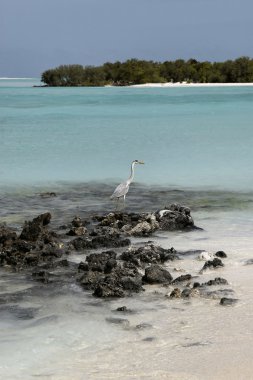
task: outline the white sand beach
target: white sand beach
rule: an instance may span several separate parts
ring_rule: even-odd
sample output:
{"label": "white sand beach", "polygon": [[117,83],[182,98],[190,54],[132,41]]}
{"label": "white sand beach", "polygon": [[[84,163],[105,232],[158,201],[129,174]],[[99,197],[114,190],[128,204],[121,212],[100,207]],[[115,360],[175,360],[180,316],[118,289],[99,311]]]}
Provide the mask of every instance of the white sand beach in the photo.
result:
{"label": "white sand beach", "polygon": [[131,87],[147,88],[158,87],[232,87],[249,86],[253,86],[253,83],[204,83],[197,83],[177,82],[173,83],[171,82],[168,82],[164,83],[150,83],[134,85],[128,86]]}

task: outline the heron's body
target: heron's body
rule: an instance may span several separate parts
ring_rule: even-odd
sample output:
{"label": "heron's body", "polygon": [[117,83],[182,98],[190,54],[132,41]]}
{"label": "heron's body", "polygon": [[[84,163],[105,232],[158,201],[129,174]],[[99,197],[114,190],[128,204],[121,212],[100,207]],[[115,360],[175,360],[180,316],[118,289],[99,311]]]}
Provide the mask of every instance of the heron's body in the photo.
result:
{"label": "heron's body", "polygon": [[131,167],[131,173],[129,178],[125,181],[118,185],[115,190],[111,197],[111,199],[117,199],[124,198],[124,201],[127,193],[128,193],[130,185],[134,178],[134,168],[135,164],[144,164],[143,162],[136,160],[132,162]]}

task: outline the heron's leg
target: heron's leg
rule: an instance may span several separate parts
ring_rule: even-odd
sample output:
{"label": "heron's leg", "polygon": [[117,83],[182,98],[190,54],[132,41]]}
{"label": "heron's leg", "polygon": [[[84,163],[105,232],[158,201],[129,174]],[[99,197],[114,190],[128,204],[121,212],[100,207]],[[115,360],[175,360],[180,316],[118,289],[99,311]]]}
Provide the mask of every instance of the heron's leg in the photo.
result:
{"label": "heron's leg", "polygon": [[125,206],[125,203],[126,195],[124,195],[123,198],[123,203],[122,207],[124,210]]}
{"label": "heron's leg", "polygon": [[116,203],[116,207],[115,211],[119,211],[120,199],[121,198],[117,198]]}

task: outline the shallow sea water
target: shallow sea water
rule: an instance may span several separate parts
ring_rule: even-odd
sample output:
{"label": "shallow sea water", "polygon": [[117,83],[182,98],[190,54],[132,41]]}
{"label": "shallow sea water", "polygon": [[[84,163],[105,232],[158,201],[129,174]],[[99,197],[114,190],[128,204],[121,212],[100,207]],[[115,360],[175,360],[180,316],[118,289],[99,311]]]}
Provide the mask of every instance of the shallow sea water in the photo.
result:
{"label": "shallow sea water", "polygon": [[[157,286],[147,287],[145,292],[128,298],[109,301],[96,299],[73,283],[45,285],[32,281],[23,274],[0,269],[0,374],[5,379],[50,379],[54,380],[113,379],[172,379],[185,380],[252,379],[253,333],[252,321],[253,309],[252,265],[245,265],[253,256],[252,228],[253,224],[252,159],[253,88],[157,89],[59,89],[31,88],[32,80],[0,81],[0,135],[1,139],[0,160],[0,223],[6,223],[20,231],[24,222],[47,210],[52,213],[52,228],[57,229],[60,225],[71,221],[75,215],[84,216],[112,211],[114,206],[109,197],[118,181],[126,178],[132,159],[143,159],[147,165],[136,168],[136,181],[131,186],[126,205],[126,211],[153,211],[167,204],[177,202],[190,207],[196,225],[205,230],[186,233],[158,233],[150,238],[165,248],[173,247],[178,250],[205,250],[211,253],[224,249],[228,256],[222,269],[198,274],[204,263],[189,255],[167,265],[174,278],[183,273],[194,273],[202,283],[218,276],[228,279],[227,295],[240,301],[233,307],[221,307],[217,298],[193,298],[189,300],[169,300],[166,296],[172,289]],[[76,263],[85,259],[85,254],[72,254],[68,259]],[[133,313],[121,313],[114,311],[125,304]],[[56,197],[41,197],[44,192],[56,192]],[[139,244],[143,239],[133,239],[133,243]]]}

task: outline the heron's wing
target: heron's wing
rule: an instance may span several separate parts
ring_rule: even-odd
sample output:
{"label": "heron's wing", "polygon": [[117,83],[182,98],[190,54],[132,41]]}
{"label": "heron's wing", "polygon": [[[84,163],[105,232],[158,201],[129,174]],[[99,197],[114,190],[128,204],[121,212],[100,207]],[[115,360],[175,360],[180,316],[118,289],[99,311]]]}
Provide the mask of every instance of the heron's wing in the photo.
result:
{"label": "heron's wing", "polygon": [[111,199],[116,198],[122,197],[123,196],[127,194],[125,193],[127,193],[129,189],[129,184],[128,186],[127,182],[122,182],[124,183],[119,184],[116,188],[114,192],[111,197]]}

